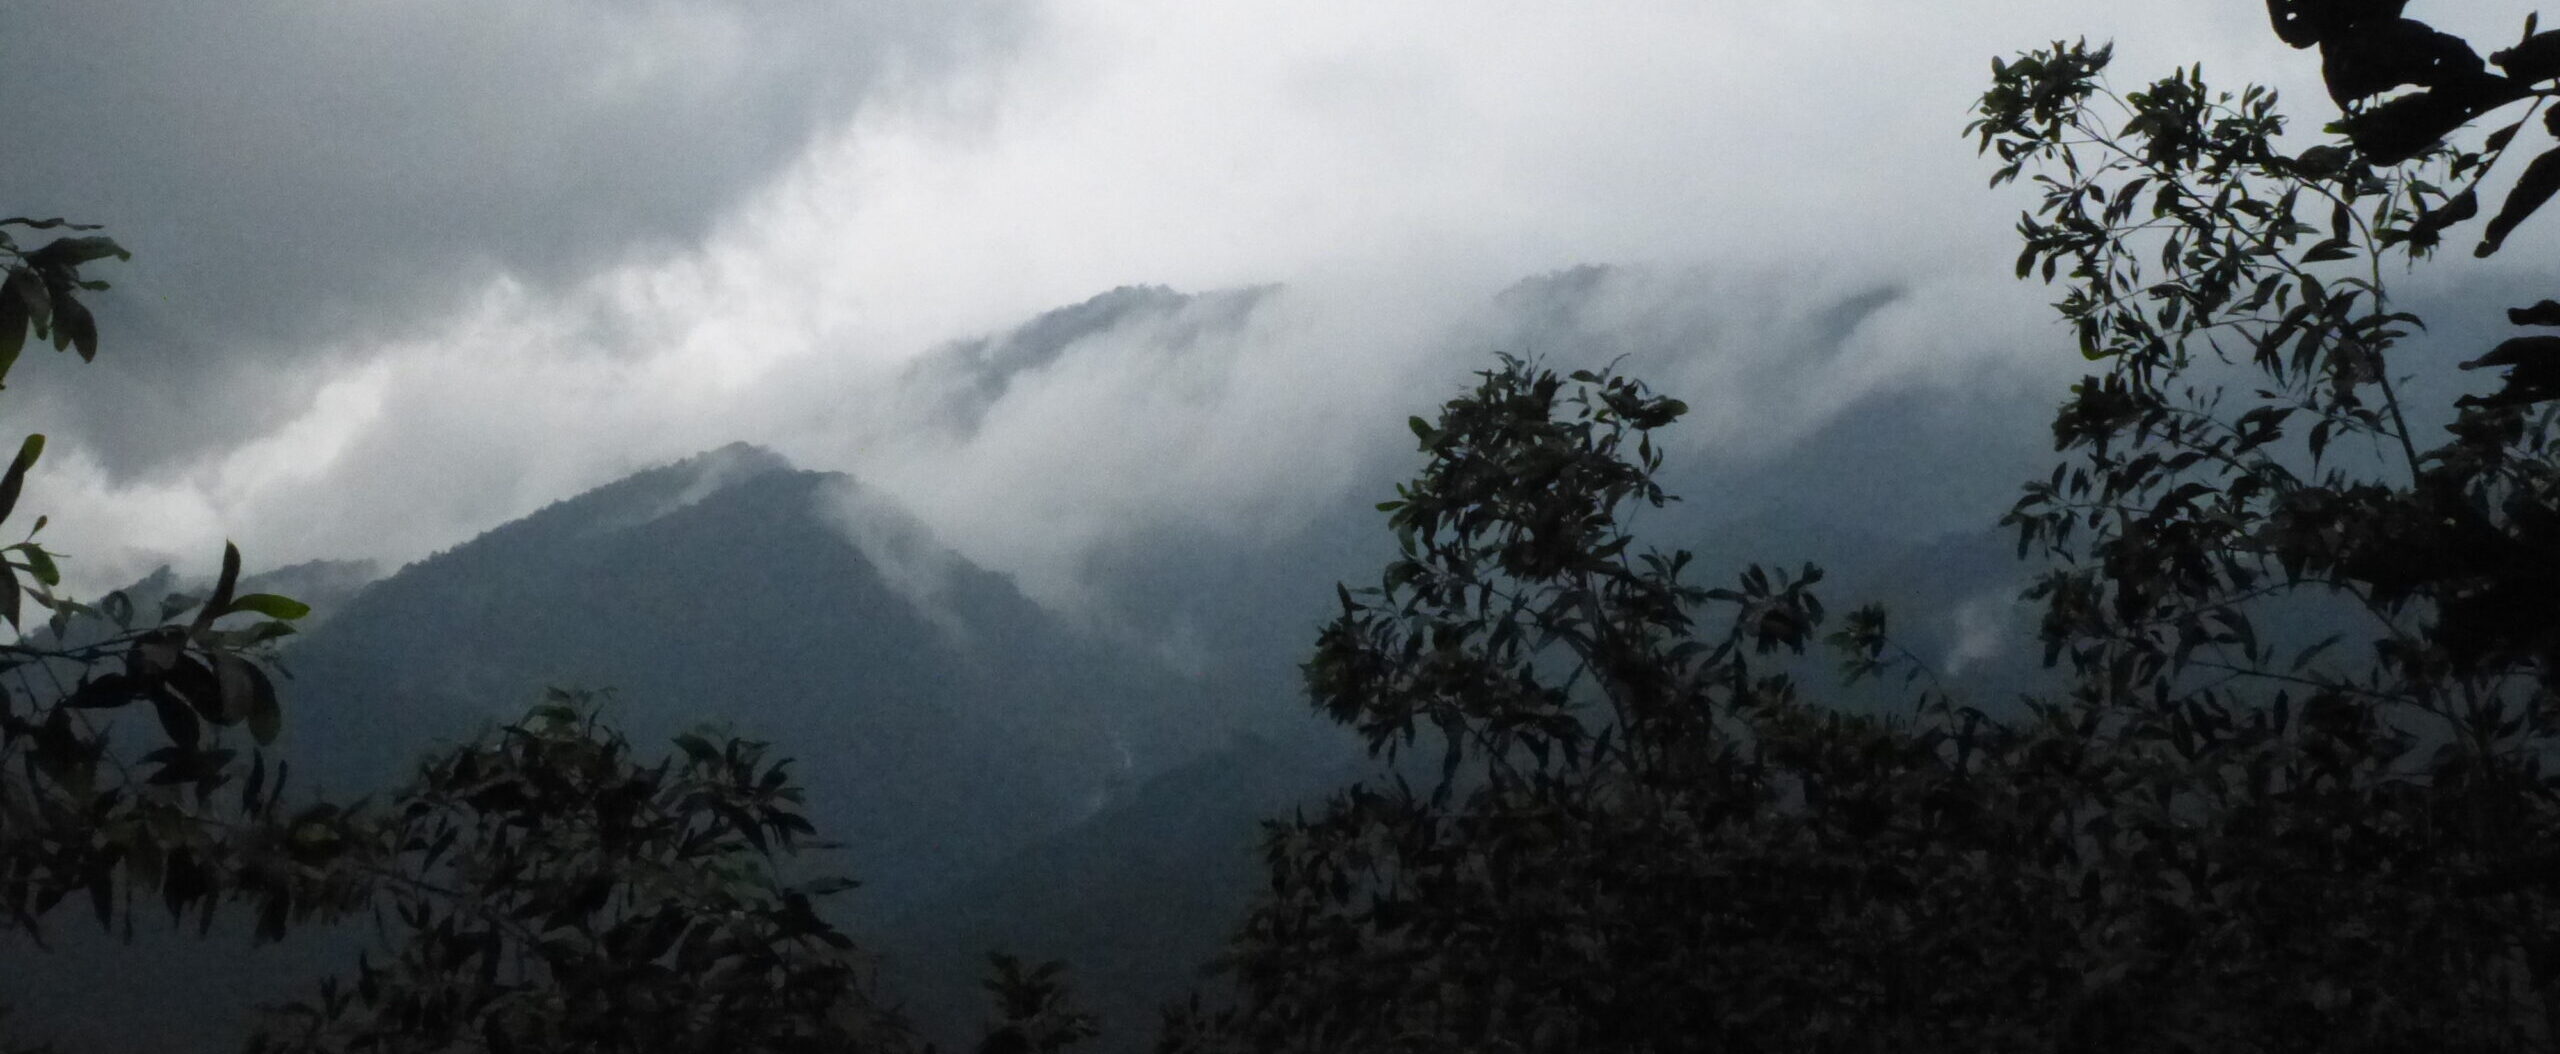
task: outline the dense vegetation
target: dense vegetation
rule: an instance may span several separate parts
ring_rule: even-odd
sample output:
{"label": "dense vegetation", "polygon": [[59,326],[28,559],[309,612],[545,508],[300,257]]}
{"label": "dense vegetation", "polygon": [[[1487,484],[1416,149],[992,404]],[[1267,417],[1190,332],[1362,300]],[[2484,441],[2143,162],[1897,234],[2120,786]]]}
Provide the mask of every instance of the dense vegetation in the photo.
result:
{"label": "dense vegetation", "polygon": [[[1829,618],[1813,566],[1702,580],[1689,553],[1641,548],[1630,515],[1666,503],[1655,436],[1688,409],[1630,377],[1506,357],[1414,429],[1425,467],[1382,506],[1398,550],[1374,587],[1344,589],[1304,671],[1315,708],[1367,741],[1379,774],[1266,831],[1267,885],[1238,930],[1217,989],[1167,1014],[1161,1050],[2529,1050],[2560,1046],[2560,778],[2543,772],[2560,714],[2560,464],[2551,444],[2560,378],[2559,302],[2509,311],[2521,334],[2451,368],[2383,281],[2478,223],[2477,255],[2493,255],[2560,186],[2560,146],[2508,165],[2518,142],[2560,132],[2560,34],[2537,31],[2487,59],[2382,0],[2270,0],[2277,35],[2322,55],[2336,138],[2293,150],[2272,91],[2216,92],[2191,68],[2122,94],[2107,87],[2108,49],[2065,43],[1996,63],[1969,134],[2000,163],[1991,182],[2039,187],[2016,270],[2065,288],[2058,306],[2092,367],[2054,416],[2057,465],[2004,518],[2033,560],[2049,681],[2024,701],[1977,699],[1922,667],[1874,606]],[[798,854],[814,830],[790,768],[750,740],[692,733],[648,759],[573,694],[430,759],[378,802],[289,798],[272,746],[287,719],[259,660],[305,611],[282,596],[239,593],[236,551],[211,591],[139,618],[129,598],[73,604],[33,535],[6,551],[0,618],[20,626],[22,595],[54,616],[0,652],[13,676],[0,710],[0,939],[37,943],[67,904],[130,934],[137,901],[206,926],[235,906],[269,939],[301,923],[370,916],[379,945],[306,1002],[275,1010],[255,1045],[278,1050],[869,1050],[924,1046],[820,901],[849,887]],[[122,253],[87,234],[21,251],[5,232],[61,223],[0,220],[0,375],[28,333],[95,354],[78,268]],[[1060,1050],[1093,1036],[1055,967],[996,958],[986,1051]],[[1835,648],[1851,678],[1898,681],[1911,705],[1885,714],[1826,704],[1794,657]],[[43,447],[34,437],[0,480],[2,519]],[[2495,391],[2461,393],[2460,370],[2504,370]]]}
{"label": "dense vegetation", "polygon": [[[2215,92],[2191,69],[2120,96],[2105,86],[2108,50],[2065,44],[1997,63],[1971,132],[2001,163],[1994,186],[2030,175],[2043,199],[2022,221],[2018,274],[2065,283],[2060,309],[2095,367],[2055,415],[2060,463],[2007,514],[2021,553],[2049,564],[2034,588],[2053,685],[2016,708],[1925,681],[1874,608],[1851,613],[1834,637],[1855,677],[1901,672],[1916,692],[1908,717],[1819,706],[1769,656],[1805,650],[1824,618],[1815,571],[1748,571],[1722,589],[1697,582],[1689,553],[1640,551],[1624,525],[1632,509],[1665,502],[1652,435],[1686,408],[1626,378],[1509,359],[1415,430],[1428,464],[1385,505],[1401,551],[1374,588],[1345,593],[1307,671],[1315,704],[1390,759],[1425,749],[1437,771],[1347,787],[1319,812],[1270,829],[1269,886],[1233,948],[1234,1005],[1176,1014],[1164,1047],[1175,1050],[2521,1050],[2560,1044],[2554,782],[2542,768],[2560,730],[2560,500],[2550,439],[2560,337],[2516,336],[2461,367],[2507,369],[2499,391],[2410,406],[2412,366],[2392,354],[2420,323],[2386,297],[2385,260],[2420,260],[2469,220],[2560,69],[2560,34],[2535,32],[2484,64],[2464,42],[2399,17],[2400,3],[2276,3],[2270,7],[2287,42],[2321,48],[2344,139],[2288,153],[2272,91]],[[2484,257],[2560,186],[2560,148],[2527,162],[2477,247]],[[2445,141],[2479,116],[2530,101],[2474,149]],[[2560,304],[2514,310],[2516,326],[2560,325]],[[2412,421],[2440,423],[2452,441],[2430,442]]]}

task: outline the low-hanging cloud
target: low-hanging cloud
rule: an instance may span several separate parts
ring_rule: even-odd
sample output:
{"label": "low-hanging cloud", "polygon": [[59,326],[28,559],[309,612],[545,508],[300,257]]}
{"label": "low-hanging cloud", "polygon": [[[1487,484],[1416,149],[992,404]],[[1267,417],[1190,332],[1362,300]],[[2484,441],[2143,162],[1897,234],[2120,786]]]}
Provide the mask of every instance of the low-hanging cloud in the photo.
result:
{"label": "low-hanging cloud", "polygon": [[[1427,412],[1497,348],[1584,362],[1632,351],[1627,366],[1700,408],[1681,440],[1708,457],[1757,457],[1880,389],[2074,372],[2040,291],[2008,275],[2019,190],[1983,191],[1987,167],[1958,134],[1991,55],[2077,35],[2119,38],[2122,66],[2146,74],[2191,59],[2310,84],[2315,64],[2273,42],[2256,10],[2194,0],[2160,9],[2061,9],[2027,0],[1925,6],[1872,2],[1822,6],[1259,3],[974,4],[975,19],[892,4],[835,16],[775,3],[584,5],[506,16],[569,55],[580,84],[642,86],[553,142],[560,104],[498,105],[540,87],[498,77],[474,95],[359,92],[331,122],[410,128],[373,146],[341,144],[351,167],[321,194],[290,159],[241,160],[217,193],[138,184],[118,227],[143,254],[102,312],[111,336],[165,288],[178,315],[254,291],[267,315],[331,319],[328,327],[276,324],[271,353],[237,352],[189,383],[292,395],[216,429],[91,411],[57,416],[66,436],[28,497],[80,543],[85,581],[105,584],[163,554],[209,554],[235,536],[263,563],[342,555],[408,560],[632,469],[746,439],[889,494],[973,560],[1016,573],[1048,600],[1073,597],[1084,552],[1140,529],[1196,529],[1249,544],[1341,494],[1366,466],[1410,452],[1403,417]],[[962,428],[916,364],[959,339],[1004,334],[1046,311],[1133,284],[1192,294],[1268,288],[1241,311],[1174,305],[1084,332],[982,396]],[[364,7],[350,28],[275,4],[266,22],[362,37],[299,67],[279,53],[234,122],[265,130],[318,70],[343,75],[407,24]],[[1586,263],[1613,264],[1573,298],[1571,326],[1527,322],[1503,291]],[[144,407],[181,403],[139,352],[128,372],[29,380],[126,391]],[[483,62],[432,35],[380,84]],[[383,305],[381,274],[403,289],[447,289],[433,319]],[[223,272],[252,234],[302,272]],[[423,176],[416,195],[384,171],[496,163],[512,172]],[[108,91],[54,126],[58,136],[123,112]],[[890,76],[903,53],[946,58],[935,78]],[[222,145],[171,133],[169,157],[224,156]],[[1011,27],[1006,47],[958,63],[993,27]],[[837,70],[828,43],[879,30]]]}
{"label": "low-hanging cloud", "polygon": [[1021,5],[1001,0],[685,0],[604,0],[311,3],[289,0],[172,4],[132,0],[30,0],[0,8],[0,115],[11,139],[0,157],[1,214],[62,215],[104,225],[138,255],[108,275],[119,287],[99,298],[112,358],[56,397],[102,462],[125,474],[202,446],[243,442],[281,406],[309,398],[331,372],[360,366],[373,342],[399,334],[438,334],[494,280],[553,289],[633,256],[689,253],[737,203],[873,94],[921,91],[1006,45],[1020,26]]}

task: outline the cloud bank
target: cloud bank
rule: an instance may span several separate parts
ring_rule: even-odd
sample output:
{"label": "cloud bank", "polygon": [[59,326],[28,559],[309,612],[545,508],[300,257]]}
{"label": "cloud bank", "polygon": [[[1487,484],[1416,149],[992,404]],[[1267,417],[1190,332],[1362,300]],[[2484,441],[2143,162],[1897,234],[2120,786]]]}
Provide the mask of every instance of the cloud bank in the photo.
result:
{"label": "cloud bank", "polygon": [[[0,171],[37,209],[111,219],[140,254],[100,313],[109,333],[101,369],[46,368],[17,389],[105,393],[11,412],[64,434],[28,501],[52,511],[85,583],[112,583],[170,555],[195,561],[235,537],[262,562],[350,556],[405,561],[628,470],[745,439],[863,479],[976,561],[1017,574],[1044,599],[1072,598],[1085,553],[1145,530],[1190,530],[1246,543],[1288,529],[1411,443],[1401,430],[1502,347],[1580,362],[1631,352],[1627,367],[1700,408],[1681,440],[1701,458],[1762,457],[1878,390],[1986,391],[1985,377],[2059,381],[2077,372],[2038,290],[2008,277],[2019,192],[1993,193],[1960,130],[1991,56],[2069,37],[2116,38],[2127,79],[2200,58],[2211,75],[2266,74],[2317,120],[2316,64],[2274,42],[2254,8],[2194,0],[2133,9],[1999,2],[1792,6],[1275,3],[577,3],[530,8],[493,2],[458,6],[231,4],[220,14],[64,2],[11,8],[0,94],[50,121]],[[1264,289],[1242,307],[1179,297],[1072,332],[955,411],[952,385],[918,364],[1124,285],[1196,293]],[[1503,299],[1521,281],[1592,263],[1618,265],[1541,308]],[[75,76],[85,56],[116,56],[124,77]],[[84,195],[83,172],[120,174]]]}

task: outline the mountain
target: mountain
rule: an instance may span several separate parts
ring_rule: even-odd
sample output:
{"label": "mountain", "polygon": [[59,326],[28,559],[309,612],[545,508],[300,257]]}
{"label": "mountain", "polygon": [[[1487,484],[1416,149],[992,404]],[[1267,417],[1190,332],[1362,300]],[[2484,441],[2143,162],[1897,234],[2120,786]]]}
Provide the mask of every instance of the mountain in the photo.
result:
{"label": "mountain", "polygon": [[882,955],[887,987],[907,1001],[906,1010],[930,1035],[965,1036],[984,1023],[988,953],[1003,950],[1033,962],[1057,960],[1068,964],[1075,1003],[1101,1020],[1096,1052],[1144,1050],[1151,1043],[1161,1007],[1203,985],[1202,968],[1220,954],[1255,892],[1264,886],[1260,822],[1318,802],[1330,791],[1369,772],[1353,737],[1310,722],[1285,739],[1245,731],[1223,746],[1149,779],[1129,796],[1064,832],[1027,847],[895,916],[855,926],[856,939]]}
{"label": "mountain", "polygon": [[943,409],[942,422],[957,432],[973,432],[1019,377],[1058,362],[1081,342],[1112,333],[1144,329],[1148,341],[1177,352],[1199,343],[1207,335],[1232,333],[1280,287],[1266,284],[1190,295],[1158,285],[1119,287],[1072,305],[1049,310],[1005,332],[950,342],[918,358],[905,372],[904,385],[915,396]]}
{"label": "mountain", "polygon": [[[607,714],[647,750],[704,721],[774,743],[810,790],[813,822],[846,850],[829,863],[866,882],[844,902],[848,928],[884,957],[884,984],[941,1036],[963,1036],[980,1017],[986,951],[1068,959],[1079,1000],[1106,1018],[1104,1051],[1141,1049],[1151,1038],[1154,1007],[1191,989],[1261,882],[1257,824],[1372,770],[1345,734],[1308,714],[1294,669],[1335,607],[1333,582],[1369,583],[1394,548],[1373,505],[1416,465],[1404,448],[1336,467],[1347,480],[1297,527],[1240,539],[1159,523],[1104,541],[1083,565],[1112,637],[1087,634],[1025,598],[1009,579],[953,554],[893,502],[848,476],[801,470],[765,449],[735,444],[576,495],[386,576],[365,565],[307,564],[255,580],[316,607],[285,653],[286,741],[298,786],[354,795],[392,784],[430,747],[519,714],[549,685],[610,689]],[[1639,516],[1646,542],[1698,550],[1701,579],[1720,579],[1745,563],[1822,562],[1832,608],[1885,599],[1916,648],[1993,697],[2035,674],[2031,619],[2008,602],[2023,570],[1987,521],[2051,454],[2039,420],[1998,410],[2015,391],[1986,386],[1870,392],[1787,437],[1735,455],[1713,446],[1684,450],[1665,484],[1689,500]],[[206,1049],[227,1043],[241,1006],[302,991],[315,972],[344,968],[352,934],[317,933],[251,952],[244,933],[219,931],[211,943],[157,935],[124,952],[84,935],[43,970],[0,979],[0,998],[40,1024],[47,1007],[79,1007],[81,1049]],[[1630,355],[1626,368],[1705,407],[1688,427],[1715,428],[1712,389],[1696,371],[1729,322],[1679,295],[1678,282],[1584,267],[1522,282],[1490,304],[1479,344],[1450,355],[1449,388],[1496,348],[1544,352],[1559,367]],[[919,360],[907,380],[966,433],[1023,379],[1130,334],[1184,348],[1249,321],[1269,287],[1199,295],[1130,286]],[[1789,363],[1831,363],[1896,290],[1850,288],[1815,300],[1783,333]],[[163,572],[133,588],[138,607],[203,585]],[[1829,692],[1831,655],[1797,663],[1809,689]],[[1802,370],[1726,382],[1780,389],[1813,380]],[[1899,693],[1873,685],[1841,699],[1891,706]],[[1420,413],[1448,391],[1413,392]]]}
{"label": "mountain", "polygon": [[1143,653],[1084,636],[1023,597],[1008,580],[936,547],[915,521],[845,476],[798,470],[763,449],[734,445],[559,502],[377,582],[286,652],[287,750],[308,782],[347,791],[382,784],[428,747],[522,712],[546,685],[610,690],[607,714],[645,746],[704,722],[775,743],[811,791],[813,822],[846,847],[845,865],[867,883],[871,911],[944,884],[1098,809],[1113,789],[1215,741],[1180,718],[1189,694],[1183,681]]}
{"label": "mountain", "polygon": [[[842,848],[823,862],[863,881],[843,910],[864,919],[890,918],[1113,805],[1131,788],[1222,743],[1226,730],[1194,717],[1199,689],[1143,651],[1082,634],[1023,597],[1010,581],[941,549],[915,520],[846,476],[798,470],[768,451],[736,444],[572,497],[375,581],[361,565],[306,565],[251,580],[316,602],[313,624],[284,647],[286,730],[276,749],[293,763],[295,785],[349,798],[393,785],[430,748],[522,713],[548,684],[606,689],[606,712],[645,752],[705,722],[774,743],[809,792],[811,821]],[[210,942],[147,930],[131,950],[66,924],[47,969],[0,980],[0,1002],[20,1008],[14,1024],[79,1040],[87,1049],[224,1045],[245,1006],[301,993],[313,976],[351,961],[354,932],[303,931],[282,947],[245,950],[246,934],[219,930]],[[164,570],[131,588],[147,618],[163,595],[203,587]],[[78,1020],[48,1020],[47,1006],[80,1006]]]}

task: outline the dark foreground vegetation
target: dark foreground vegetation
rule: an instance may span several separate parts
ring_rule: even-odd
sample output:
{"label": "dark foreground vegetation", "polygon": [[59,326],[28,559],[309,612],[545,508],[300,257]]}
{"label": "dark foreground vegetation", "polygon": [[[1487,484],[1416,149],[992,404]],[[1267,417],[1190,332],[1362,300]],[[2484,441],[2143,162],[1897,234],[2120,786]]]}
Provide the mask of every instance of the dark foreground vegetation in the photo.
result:
{"label": "dark foreground vegetation", "polygon": [[[2550,1049],[2560,1045],[2560,775],[2543,772],[2560,721],[2560,461],[2555,461],[2560,301],[2511,309],[2512,339],[2460,352],[2431,344],[2383,283],[2455,239],[2487,257],[2560,188],[2560,34],[2537,31],[2486,58],[2380,0],[2270,0],[2276,33],[2319,56],[2341,118],[2328,141],[2295,150],[2270,91],[2215,91],[2192,69],[2121,94],[2106,85],[2107,49],[2063,44],[1998,63],[1971,130],[2002,183],[2038,187],[2017,272],[2055,284],[2091,369],[2054,416],[2059,463],[2005,517],[2033,561],[2049,680],[2025,699],[1976,699],[1920,666],[1875,607],[1828,615],[1812,567],[1711,578],[1628,533],[1631,511],[1665,502],[1653,436],[1687,409],[1628,377],[1505,357],[1415,430],[1425,467],[1384,504],[1397,553],[1374,586],[1345,590],[1305,669],[1313,704],[1369,741],[1379,774],[1266,831],[1267,882],[1206,993],[1166,1013],[1159,1050],[2329,1051]],[[296,796],[272,745],[285,716],[260,658],[305,610],[281,596],[236,593],[237,553],[210,594],[145,614],[124,597],[74,604],[33,532],[8,555],[0,617],[19,627],[0,730],[0,938],[21,970],[53,927],[242,913],[265,938],[318,919],[372,918],[375,948],[303,1002],[267,1015],[260,1050],[895,1050],[925,1046],[820,904],[849,886],[796,854],[813,836],[788,764],[745,739],[686,735],[663,754],[638,752],[573,694],[423,764],[407,789],[362,803]],[[28,334],[95,353],[79,270],[121,250],[74,233],[32,250],[1,240],[0,370]],[[1092,1038],[1056,968],[995,959],[984,1051],[1058,1050]],[[1789,660],[1818,646],[1907,692],[1908,708],[1882,714],[1826,705]],[[30,438],[0,483],[4,518],[43,445]]]}

